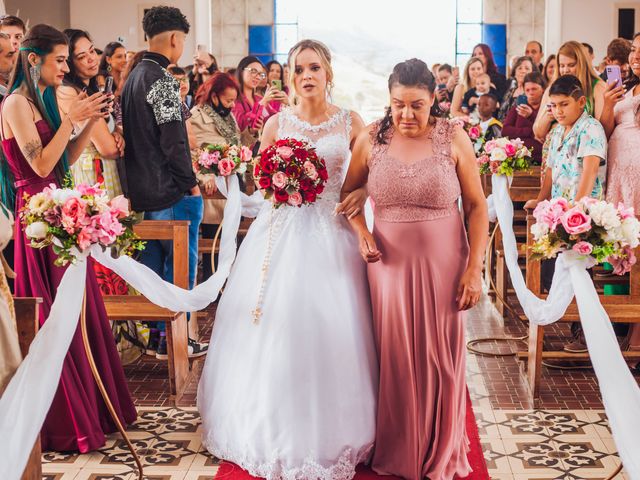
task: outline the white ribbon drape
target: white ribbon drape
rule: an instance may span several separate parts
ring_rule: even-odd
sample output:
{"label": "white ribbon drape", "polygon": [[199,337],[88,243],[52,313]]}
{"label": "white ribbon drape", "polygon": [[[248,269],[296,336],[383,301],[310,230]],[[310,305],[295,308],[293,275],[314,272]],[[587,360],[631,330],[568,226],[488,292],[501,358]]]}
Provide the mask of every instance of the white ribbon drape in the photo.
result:
{"label": "white ribbon drape", "polygon": [[[0,480],[19,480],[49,409],[58,386],[64,359],[78,324],[84,289],[77,286],[85,285],[87,261],[83,258],[75,265],[69,266],[58,288],[49,316],[32,343],[28,354],[23,361],[0,399]],[[218,295],[228,276],[236,254],[236,237],[242,215],[254,218],[266,202],[258,191],[250,197],[240,191],[238,177],[234,175],[228,178],[228,188],[224,178],[216,178],[218,188],[227,198],[224,213],[224,228],[222,229],[218,270],[205,282],[190,290],[185,290],[164,281],[150,269],[128,257],[112,258],[110,254],[97,247],[92,248],[90,254],[99,262],[115,272],[156,305],[175,311],[190,311],[201,310],[217,299]]]}
{"label": "white ribbon drape", "polygon": [[590,356],[598,381],[608,419],[619,454],[628,475],[632,480],[640,480],[640,444],[638,440],[640,433],[640,390],[623,357],[608,315],[602,306],[592,281],[587,271],[593,265],[590,261],[567,252],[559,255],[557,261],[550,291],[546,300],[542,300],[527,289],[522,273],[518,265],[518,254],[513,227],[513,206],[509,193],[508,180],[505,176],[492,175],[492,202],[502,233],[505,260],[516,295],[529,321],[539,325],[548,325],[560,319],[575,296]]}

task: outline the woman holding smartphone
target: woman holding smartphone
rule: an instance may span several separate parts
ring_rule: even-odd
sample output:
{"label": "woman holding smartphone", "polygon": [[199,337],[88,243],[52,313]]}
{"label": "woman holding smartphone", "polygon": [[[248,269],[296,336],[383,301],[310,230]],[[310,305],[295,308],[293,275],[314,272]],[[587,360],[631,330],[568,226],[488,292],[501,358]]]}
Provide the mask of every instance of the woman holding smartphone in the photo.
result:
{"label": "woman holding smartphone", "polygon": [[524,79],[527,74],[537,70],[531,57],[523,56],[516,59],[511,74],[511,85],[502,99],[498,116],[498,120],[503,121],[511,108],[515,106],[519,96],[525,96],[524,85]]}
{"label": "woman holding smartphone", "polygon": [[240,94],[232,111],[241,132],[249,131],[252,138],[252,147],[256,143],[266,120],[277,113],[283,103],[288,103],[288,97],[284,92],[269,85],[263,97],[256,93],[256,89],[259,85],[261,80],[267,78],[262,62],[254,56],[247,56],[240,61],[237,68],[237,76],[240,88]]}
{"label": "woman holding smartphone", "polygon": [[[84,91],[68,104],[67,111],[60,114],[55,94],[68,70],[67,60],[69,55],[68,41],[64,34],[48,25],[36,25],[30,29],[22,44],[10,85],[11,93],[2,104],[1,119],[2,146],[6,159],[2,163],[2,188],[14,191],[16,217],[24,205],[24,194],[36,195],[50,184],[60,185],[69,171],[69,164],[74,164],[88,144],[99,122],[110,109],[108,98],[98,92],[88,97]],[[116,430],[93,377],[78,328],[75,333],[64,361],[58,388],[41,431],[42,450],[88,452],[103,447],[106,434]],[[134,423],[137,415],[126,382],[96,278],[92,269],[88,269],[85,284],[87,300],[87,323],[90,345],[101,377],[121,421],[126,424]],[[51,247],[40,249],[31,248],[21,223],[15,221],[15,295],[22,297],[40,297],[39,319],[46,322],[58,288],[66,269],[55,265],[56,255]],[[78,124],[86,125],[74,139],[70,140]],[[95,262],[89,257],[90,266]]]}

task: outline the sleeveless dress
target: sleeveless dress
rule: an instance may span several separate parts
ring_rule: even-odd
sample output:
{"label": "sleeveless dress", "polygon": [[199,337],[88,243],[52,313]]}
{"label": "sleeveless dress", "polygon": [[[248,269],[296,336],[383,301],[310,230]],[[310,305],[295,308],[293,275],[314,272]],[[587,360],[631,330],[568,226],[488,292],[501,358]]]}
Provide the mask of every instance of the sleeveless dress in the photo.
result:
{"label": "sleeveless dress", "polygon": [[[278,138],[290,137],[309,141],[326,162],[329,176],[324,192],[314,205],[274,209],[267,202],[253,223],[242,245],[218,307],[209,351],[199,385],[198,406],[203,422],[203,445],[215,456],[238,464],[254,476],[269,479],[302,479],[347,480],[354,476],[356,465],[369,458],[375,434],[375,401],[377,385],[377,369],[365,265],[358,253],[357,242],[346,220],[333,214],[350,159],[350,112],[340,110],[326,122],[314,126],[302,121],[288,108],[278,114],[279,127]],[[271,252],[259,322],[255,325],[253,315],[262,282],[261,271],[270,242]]]}
{"label": "sleeveless dress", "polygon": [[[64,362],[59,386],[41,432],[42,450],[90,452],[105,445],[105,433],[111,433],[117,430],[103,401],[91,372],[78,326]],[[93,268],[93,260],[89,258],[86,286],[88,335],[97,366],[104,384],[121,421],[125,424],[131,424],[136,420],[137,414],[129,392]],[[15,294],[19,297],[41,297],[43,301],[39,308],[39,319],[42,324],[47,319],[59,284],[65,272],[65,268],[55,266],[54,262],[57,257],[51,248],[37,249],[30,247],[20,221],[16,220],[14,229],[15,249]],[[54,173],[43,179],[34,172],[22,153],[15,138],[2,140],[2,147],[16,182],[16,219],[24,205],[23,194],[33,195],[40,192],[51,183],[58,184]],[[47,145],[54,135],[45,120],[38,120],[36,126],[43,146]]]}
{"label": "sleeveless dress", "polygon": [[451,139],[454,127],[445,120],[439,118],[431,134],[414,140],[389,131],[387,144],[374,144],[369,165],[368,191],[375,204],[373,235],[382,254],[381,260],[368,266],[375,338],[380,364],[380,386],[378,400],[377,429],[372,467],[378,474],[399,476],[411,480],[451,480],[455,475],[466,477],[471,470],[467,458],[468,442],[465,429],[466,395],[465,372],[465,321],[455,302],[459,280],[466,267],[469,253],[466,233],[457,204],[461,191],[454,162],[451,157]]}

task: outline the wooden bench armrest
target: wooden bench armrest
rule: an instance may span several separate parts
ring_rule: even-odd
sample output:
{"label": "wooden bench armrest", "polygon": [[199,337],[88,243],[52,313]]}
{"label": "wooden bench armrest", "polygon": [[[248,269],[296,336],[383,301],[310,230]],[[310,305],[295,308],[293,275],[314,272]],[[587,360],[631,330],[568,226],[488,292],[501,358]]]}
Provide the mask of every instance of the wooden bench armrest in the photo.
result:
{"label": "wooden bench armrest", "polygon": [[13,297],[16,318],[16,322],[21,352],[23,357],[27,355],[30,345],[35,337],[39,328],[39,306],[42,302],[42,298],[36,297]]}

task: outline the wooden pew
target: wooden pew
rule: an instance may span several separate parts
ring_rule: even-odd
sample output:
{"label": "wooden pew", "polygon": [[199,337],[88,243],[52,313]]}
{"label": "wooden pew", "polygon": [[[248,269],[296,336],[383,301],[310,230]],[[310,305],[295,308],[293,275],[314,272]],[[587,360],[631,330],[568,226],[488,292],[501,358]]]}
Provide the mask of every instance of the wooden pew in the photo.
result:
{"label": "wooden pew", "polygon": [[[514,231],[519,252],[524,260],[526,250],[526,214],[521,208],[526,201],[537,197],[540,187],[540,176],[541,166],[532,166],[528,172],[515,172],[510,190],[510,196],[514,206]],[[495,298],[495,305],[500,314],[504,316],[509,307],[508,297],[511,290],[509,275],[505,262],[502,244],[502,234],[498,227],[490,247],[492,252],[491,259],[491,264],[487,266],[493,278],[496,289]],[[491,175],[484,175],[482,179],[483,187],[486,195],[491,194]],[[521,267],[524,271],[525,265],[523,260]],[[504,299],[507,304],[503,303],[500,299]]]}
{"label": "wooden pew", "polygon": [[[14,303],[20,348],[23,358],[27,355],[30,346],[39,328],[39,315],[38,304],[42,303],[42,299],[38,298],[26,298],[14,297]],[[36,442],[29,458],[21,480],[41,480],[42,476],[41,453],[40,439],[38,438]]]}
{"label": "wooden pew", "polygon": [[[119,296],[103,296],[109,321],[156,321],[165,322],[166,330],[169,376],[171,393],[174,397],[175,402],[179,402],[190,379],[191,375],[188,354],[188,329],[186,313],[172,311],[156,306],[144,297],[139,295],[131,295]],[[133,229],[142,240],[167,240],[173,242],[173,254],[174,284],[182,288],[188,289],[189,259],[189,250],[188,237],[189,221],[153,221],[147,220],[136,225]],[[193,321],[197,321],[194,315]]]}
{"label": "wooden pew", "polygon": [[[544,351],[544,327],[530,323],[529,329],[528,352],[518,352],[518,358],[527,361],[527,377],[530,388],[532,400],[536,399],[540,392],[540,383],[542,372],[542,361],[546,359],[584,361],[589,359],[589,353],[570,353],[562,351]],[[636,263],[626,277],[629,281],[630,289],[629,295],[599,295],[599,299],[610,318],[612,322],[627,323],[640,323],[640,263]],[[528,224],[526,268],[526,282],[528,289],[541,298],[546,298],[547,295],[542,293],[541,274],[541,261],[531,260],[530,249],[533,244],[533,237],[530,232],[530,227],[535,221],[532,215],[527,216]],[[565,315],[560,321],[565,322],[571,322],[580,320],[575,299],[569,307]],[[619,283],[620,279],[614,278],[610,279],[595,279],[597,289],[601,291],[600,284],[613,283]],[[640,352],[634,351],[624,351],[623,354],[626,359],[640,359]],[[640,255],[640,246],[635,251],[636,256]]]}

